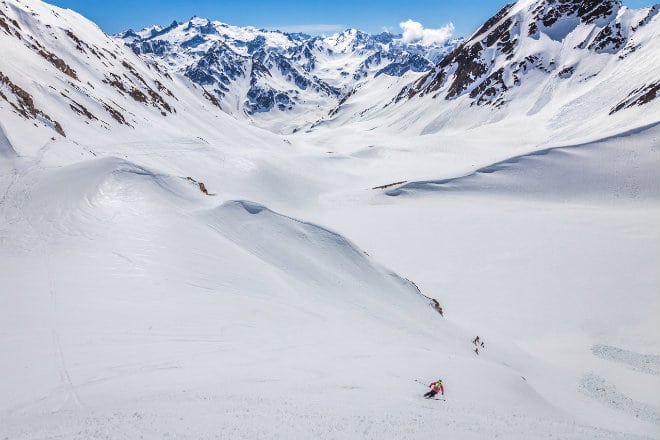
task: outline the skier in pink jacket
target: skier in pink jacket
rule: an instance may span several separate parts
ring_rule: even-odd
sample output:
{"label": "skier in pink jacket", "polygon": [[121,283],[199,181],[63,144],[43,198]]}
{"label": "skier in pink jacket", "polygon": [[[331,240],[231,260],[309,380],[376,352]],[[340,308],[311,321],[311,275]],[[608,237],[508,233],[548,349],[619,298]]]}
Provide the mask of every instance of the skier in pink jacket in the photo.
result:
{"label": "skier in pink jacket", "polygon": [[424,395],[424,397],[429,398],[433,398],[436,394],[441,393],[444,397],[444,388],[442,382],[440,379],[435,382],[432,383],[428,386],[432,389]]}

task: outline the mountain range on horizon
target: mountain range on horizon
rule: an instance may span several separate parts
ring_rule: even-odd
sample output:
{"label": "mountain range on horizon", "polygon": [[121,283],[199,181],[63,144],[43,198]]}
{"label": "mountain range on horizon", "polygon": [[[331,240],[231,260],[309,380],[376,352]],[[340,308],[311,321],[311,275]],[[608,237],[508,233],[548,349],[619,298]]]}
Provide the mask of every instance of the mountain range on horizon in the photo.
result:
{"label": "mountain range on horizon", "polygon": [[[76,28],[89,26],[72,17],[66,25],[48,25],[33,14],[28,28],[40,29],[38,35],[23,35],[25,30],[14,25],[19,17],[6,3],[3,15],[3,33],[18,40],[10,44],[24,52],[22,62],[48,63],[56,69],[82,62],[88,70],[90,53],[97,60],[91,84],[101,82],[114,87],[118,93],[142,101],[166,102],[166,96],[159,96],[165,83],[160,78],[147,87],[124,65],[111,68],[104,54],[117,55],[118,42],[129,48],[141,59],[134,62],[143,66],[163,66],[162,75],[180,75],[200,90],[210,103],[229,115],[269,129],[285,133],[349,118],[362,120],[372,114],[395,115],[396,109],[415,98],[444,94],[447,101],[413,106],[441,113],[454,111],[454,105],[464,101],[478,106],[517,107],[507,95],[547,95],[548,90],[565,89],[607,93],[607,88],[620,88],[611,82],[623,70],[627,71],[626,90],[609,103],[609,112],[616,113],[633,105],[649,102],[658,87],[658,79],[647,73],[654,70],[635,62],[635,58],[657,59],[645,53],[652,51],[658,5],[637,11],[628,9],[618,1],[597,2],[590,6],[581,2],[526,2],[506,6],[466,40],[452,40],[443,44],[409,44],[391,34],[371,35],[352,29],[327,37],[316,37],[232,26],[195,17],[184,23],[174,22],[167,27],[153,26],[137,32],[129,30],[112,37],[105,36],[96,28],[88,38],[77,37]],[[121,113],[106,102],[96,99],[113,118]],[[3,68],[4,82],[18,85],[9,68]],[[47,38],[58,33],[63,36],[55,48]],[[526,109],[529,114],[539,111],[544,98],[537,96],[537,109]],[[84,94],[90,97],[95,93],[88,89]],[[635,70],[640,70],[641,78],[635,78]],[[27,45],[19,40],[35,42]]]}

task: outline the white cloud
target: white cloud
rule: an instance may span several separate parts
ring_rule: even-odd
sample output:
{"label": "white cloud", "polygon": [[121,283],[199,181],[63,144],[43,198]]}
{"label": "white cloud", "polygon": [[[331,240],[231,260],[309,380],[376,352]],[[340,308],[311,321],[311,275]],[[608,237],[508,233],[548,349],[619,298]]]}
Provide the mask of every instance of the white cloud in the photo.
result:
{"label": "white cloud", "polygon": [[400,23],[399,25],[403,31],[403,40],[407,43],[420,42],[424,44],[442,43],[448,40],[452,35],[454,30],[454,26],[451,22],[437,29],[433,29],[425,28],[421,23],[408,19],[408,20]]}

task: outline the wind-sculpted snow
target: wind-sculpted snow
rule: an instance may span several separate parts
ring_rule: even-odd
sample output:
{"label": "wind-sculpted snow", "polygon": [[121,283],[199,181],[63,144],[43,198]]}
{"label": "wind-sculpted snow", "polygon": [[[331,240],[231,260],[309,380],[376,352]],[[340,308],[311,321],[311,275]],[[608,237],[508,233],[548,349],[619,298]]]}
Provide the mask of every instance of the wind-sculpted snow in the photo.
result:
{"label": "wind-sculpted snow", "polygon": [[34,164],[30,167],[21,166],[15,170],[16,176],[13,185],[7,189],[0,217],[12,231],[24,230],[24,234],[10,234],[8,244],[14,245],[26,252],[38,242],[58,243],[62,237],[95,236],[98,225],[107,225],[120,213],[130,212],[144,204],[158,206],[173,204],[184,204],[192,199],[195,193],[189,189],[195,187],[182,178],[163,175],[121,159],[110,157],[86,161],[63,167],[41,170]]}
{"label": "wind-sculpted snow", "polygon": [[466,191],[515,195],[523,198],[534,197],[548,198],[556,200],[642,201],[647,200],[660,200],[660,177],[656,172],[660,167],[660,157],[645,146],[654,141],[660,132],[659,124],[653,124],[620,135],[584,144],[546,149],[510,158],[479,169],[468,175],[434,180],[408,182],[391,189],[387,188],[386,194],[392,196],[439,191]]}
{"label": "wind-sculpted snow", "polygon": [[654,375],[660,374],[660,355],[644,354],[635,352],[617,347],[600,344],[592,346],[591,350],[594,355],[602,359],[627,365],[632,370],[649,374]]}
{"label": "wind-sculpted snow", "polygon": [[583,376],[580,382],[579,387],[580,391],[591,398],[606,406],[632,415],[637,418],[660,426],[660,409],[654,407],[648,404],[634,400],[619,391],[615,385],[609,382],[604,378],[592,373],[588,373]]}
{"label": "wind-sculpted snow", "polygon": [[373,302],[374,298],[365,297],[366,289],[378,292],[377,298],[389,306],[396,305],[400,310],[407,309],[411,303],[421,305],[429,303],[411,283],[377,265],[362,251],[344,237],[323,227],[278,214],[261,205],[247,201],[228,201],[208,214],[212,221],[211,226],[227,238],[297,282],[303,281],[317,286],[322,290],[329,290],[333,296],[362,307]]}

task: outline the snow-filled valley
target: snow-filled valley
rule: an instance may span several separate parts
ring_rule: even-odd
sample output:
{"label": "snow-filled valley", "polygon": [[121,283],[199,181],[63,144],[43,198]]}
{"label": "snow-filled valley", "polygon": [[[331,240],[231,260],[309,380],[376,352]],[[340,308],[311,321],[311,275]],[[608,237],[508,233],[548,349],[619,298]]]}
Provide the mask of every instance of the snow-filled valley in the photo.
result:
{"label": "snow-filled valley", "polygon": [[[254,438],[651,439],[660,437],[660,104],[658,96],[660,6],[633,11],[617,2],[523,1],[505,9],[427,72],[408,71],[399,76],[368,71],[346,94],[323,104],[325,116],[272,111],[257,115],[224,110],[218,96],[153,54],[139,54],[76,13],[33,0],[0,0],[0,339],[0,439],[139,438]],[[422,399],[430,382],[443,380],[445,399]],[[606,39],[608,26],[622,37]],[[274,129],[280,119],[287,130]],[[485,345],[472,344],[478,334]]]}

